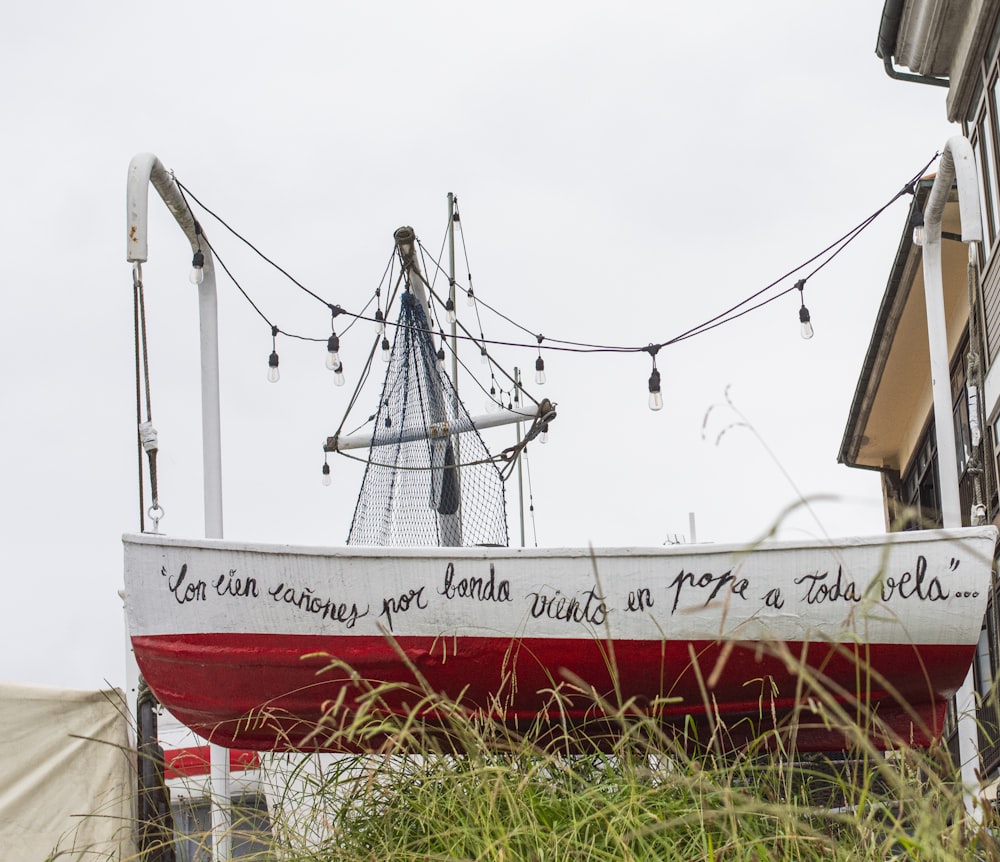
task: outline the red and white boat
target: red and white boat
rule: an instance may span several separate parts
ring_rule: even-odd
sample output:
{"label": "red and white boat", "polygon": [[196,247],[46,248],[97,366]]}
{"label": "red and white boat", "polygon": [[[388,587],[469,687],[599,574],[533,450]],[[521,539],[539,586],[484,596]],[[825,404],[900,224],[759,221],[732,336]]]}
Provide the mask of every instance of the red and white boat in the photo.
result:
{"label": "red and white boat", "polygon": [[[136,535],[124,539],[128,623],[138,665],[157,698],[180,720],[214,742],[240,748],[323,746],[323,735],[311,734],[328,703],[341,703],[340,718],[354,709],[363,692],[333,660],[344,663],[367,681],[403,685],[386,703],[401,713],[419,699],[414,668],[431,688],[472,707],[525,721],[549,710],[551,719],[582,723],[595,717],[593,698],[583,695],[555,705],[549,692],[569,679],[581,679],[610,701],[624,697],[674,723],[712,711],[737,733],[744,719],[753,730],[800,707],[804,692],[779,643],[843,693],[842,702],[862,701],[872,708],[887,735],[924,744],[940,735],[947,701],[962,683],[972,660],[986,606],[996,529],[987,527],[896,534],[824,544],[782,543],[753,548],[711,546],[608,550],[298,548]],[[819,724],[799,731],[800,748],[837,748],[842,737]]]}
{"label": "red and white boat", "polygon": [[[699,545],[662,548],[525,550],[494,546],[494,538],[474,538],[465,496],[474,476],[457,459],[468,455],[479,422],[453,407],[458,399],[433,360],[429,307],[408,227],[395,235],[407,285],[400,325],[417,354],[406,380],[426,374],[419,415],[408,408],[405,386],[388,383],[398,370],[395,349],[372,433],[363,440],[330,437],[328,452],[361,445],[388,454],[369,459],[366,481],[381,469],[410,469],[391,476],[388,509],[378,513],[359,502],[351,535],[361,523],[374,536],[344,548],[300,548],[223,541],[213,256],[202,251],[203,235],[169,175],[152,155],[134,158],[129,172],[127,253],[138,285],[146,255],[146,196],[151,182],[167,203],[196,250],[202,318],[202,367],[207,539],[190,541],[146,534],[125,536],[125,597],[129,630],[139,668],[161,704],[200,735],[229,748],[345,748],[358,742],[313,731],[332,707],[338,724],[349,723],[369,685],[395,684],[383,697],[383,708],[404,715],[428,690],[511,723],[544,718],[560,723],[601,723],[600,697],[614,705],[626,702],[672,725],[721,719],[732,736],[750,735],[795,713],[799,748],[830,749],[843,745],[843,735],[820,714],[811,719],[808,677],[819,679],[852,714],[874,716],[871,731],[880,742],[928,743],[941,735],[947,700],[963,685],[975,651],[987,603],[997,531],[993,526],[754,547]],[[401,489],[410,476],[420,477],[410,498],[439,547],[360,547],[365,544],[399,545]],[[525,410],[509,409],[505,421],[533,420],[531,436],[555,416],[550,402]],[[399,467],[399,448],[417,441],[423,465]],[[332,335],[329,347],[335,371],[337,340]],[[392,418],[381,412],[397,399]]]}

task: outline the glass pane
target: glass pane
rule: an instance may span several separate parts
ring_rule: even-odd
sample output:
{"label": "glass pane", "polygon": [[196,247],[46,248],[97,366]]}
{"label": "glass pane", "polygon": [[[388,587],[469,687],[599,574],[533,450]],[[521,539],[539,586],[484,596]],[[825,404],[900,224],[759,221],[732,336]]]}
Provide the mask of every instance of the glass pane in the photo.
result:
{"label": "glass pane", "polygon": [[971,456],[971,440],[968,417],[968,403],[964,397],[960,397],[955,405],[953,413],[954,419],[954,428],[956,452],[956,457],[958,464],[958,477],[963,474]]}
{"label": "glass pane", "polygon": [[[997,184],[997,162],[995,144],[995,126],[988,121],[988,117],[984,116],[980,126],[980,134],[985,165],[983,173],[986,183],[989,197],[991,221],[988,233],[991,239],[996,236],[996,221],[997,215],[1000,211],[1000,191]],[[991,97],[991,110],[995,112],[995,99]],[[995,92],[990,95],[995,97]]]}
{"label": "glass pane", "polygon": [[985,628],[981,631],[976,651],[976,669],[975,680],[978,693],[984,698],[989,694],[993,683],[993,676],[990,653],[988,632]]}
{"label": "glass pane", "polygon": [[[981,135],[977,134],[973,142],[972,147],[976,157],[976,165],[979,170],[979,204],[983,212],[983,227],[986,232],[984,247],[984,252],[993,245],[993,238],[997,235],[989,205],[989,201],[986,191],[986,179],[988,167],[984,162],[982,148],[979,143]],[[978,130],[982,132],[982,125]]]}

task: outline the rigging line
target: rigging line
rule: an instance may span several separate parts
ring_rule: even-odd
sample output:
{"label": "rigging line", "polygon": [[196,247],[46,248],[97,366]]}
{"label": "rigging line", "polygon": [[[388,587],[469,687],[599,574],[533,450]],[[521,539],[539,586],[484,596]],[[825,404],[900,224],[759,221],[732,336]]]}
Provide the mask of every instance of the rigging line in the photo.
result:
{"label": "rigging line", "polygon": [[[386,468],[392,471],[417,472],[425,472],[449,469],[449,467],[430,465],[426,466],[410,465],[372,460],[370,456],[364,457],[353,454],[351,450],[343,450],[337,449],[330,452],[362,463],[381,468]],[[465,468],[489,464],[496,466],[498,461],[502,460],[500,456],[492,456],[472,461],[455,464],[454,467]],[[401,443],[395,440],[382,445],[398,447]]]}
{"label": "rigging line", "polygon": [[[560,351],[564,353],[640,353],[647,349],[643,347],[563,347],[542,344],[537,335],[532,336],[537,343],[530,344],[514,341],[501,341],[479,338],[472,334],[461,320],[457,320],[456,325],[466,334],[454,336],[464,341],[470,341],[478,344],[482,342],[503,347],[524,347],[524,348]],[[441,299],[425,277],[424,282],[431,297],[439,306],[445,306]],[[572,344],[572,342],[560,342],[564,344]],[[421,327],[413,327],[417,330]],[[399,324],[403,326],[408,324]]]}
{"label": "rigging line", "polygon": [[[477,299],[472,286],[471,267],[469,263],[468,252],[464,234],[464,229],[457,198],[454,198],[454,211],[457,219],[463,256],[466,266],[468,285],[468,295],[471,300],[476,319],[477,325],[485,347],[485,333],[481,315],[477,303]],[[493,357],[486,356],[491,368],[491,373],[494,362]]]}
{"label": "rigging line", "polygon": [[[144,513],[144,495],[143,450],[141,434],[139,428],[142,423],[142,405],[139,316],[139,293],[141,286],[141,279],[137,269],[133,269],[134,322],[135,381],[136,385],[136,419],[139,501],[139,519],[140,533],[145,532]],[[136,268],[140,265],[135,263]]]}
{"label": "rigging line", "polygon": [[[360,315],[353,315],[349,312],[343,311],[341,312],[352,316],[352,320],[347,324],[340,334],[344,335],[352,328],[365,313],[370,306],[380,295],[381,289],[387,278],[390,277],[395,255],[393,251],[390,255],[381,279],[375,292],[363,308]],[[388,312],[388,304],[386,310]]]}
{"label": "rigging line", "polygon": [[[453,354],[459,365],[470,377],[472,381],[481,391],[485,395],[489,398],[489,393],[479,378],[462,358],[457,354]],[[494,363],[496,369],[513,384],[516,386],[516,381],[503,367],[498,364]],[[527,390],[521,389],[522,394],[533,403],[536,407],[540,407],[540,402],[530,394]],[[495,380],[495,376],[491,379]]]}
{"label": "rigging line", "polygon": [[523,446],[522,452],[528,484],[529,511],[532,527],[532,531],[534,543],[534,547],[538,548],[537,531],[537,527],[535,519],[535,512],[533,498],[533,494],[530,463],[527,446]]}
{"label": "rigging line", "polygon": [[[380,339],[376,335],[367,359],[358,380],[347,407],[334,435],[339,437],[344,425],[359,399],[361,391],[365,385],[370,375],[375,353],[379,347]],[[395,300],[404,277],[404,271],[400,270],[390,296],[387,299],[387,311]]]}
{"label": "rigging line", "polygon": [[[143,373],[146,401],[146,420],[151,428],[152,422],[150,376],[149,371],[147,327],[144,300],[144,289],[140,278],[138,286],[141,339]],[[147,456],[151,502],[154,509],[159,509],[157,462],[156,463],[157,449],[153,446],[147,450],[141,438],[141,426],[140,429],[140,442]]]}
{"label": "rigging line", "polygon": [[215,219],[234,236],[246,245],[260,257],[277,270],[303,291],[326,306],[331,307],[333,304],[324,299],[301,283],[282,267],[264,254],[252,243],[241,235],[218,215],[206,206],[178,179],[174,176],[174,181],[181,190],[186,192],[201,208]]}

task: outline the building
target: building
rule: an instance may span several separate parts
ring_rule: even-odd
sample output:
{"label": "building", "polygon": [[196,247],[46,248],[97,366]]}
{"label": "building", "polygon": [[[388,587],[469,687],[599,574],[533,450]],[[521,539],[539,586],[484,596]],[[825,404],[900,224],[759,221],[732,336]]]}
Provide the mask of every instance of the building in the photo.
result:
{"label": "building", "polygon": [[[960,124],[974,151],[979,183],[978,195],[983,224],[983,242],[972,244],[973,253],[960,241],[957,192],[953,191],[945,206],[942,224],[942,263],[947,343],[950,359],[951,403],[963,524],[1000,521],[997,490],[1000,481],[1000,161],[1000,0],[886,0],[879,28],[876,51],[889,75],[909,85],[931,85],[947,90],[944,101],[948,120]],[[838,459],[849,466],[880,471],[887,530],[902,530],[941,526],[942,501],[931,384],[921,246],[915,242],[912,228],[922,223],[922,215],[934,178],[926,178],[914,186],[909,220],[899,245],[857,386]],[[979,725],[980,773],[995,778],[1000,772],[1000,713],[993,683],[1000,667],[1000,593],[995,582],[973,668]]]}

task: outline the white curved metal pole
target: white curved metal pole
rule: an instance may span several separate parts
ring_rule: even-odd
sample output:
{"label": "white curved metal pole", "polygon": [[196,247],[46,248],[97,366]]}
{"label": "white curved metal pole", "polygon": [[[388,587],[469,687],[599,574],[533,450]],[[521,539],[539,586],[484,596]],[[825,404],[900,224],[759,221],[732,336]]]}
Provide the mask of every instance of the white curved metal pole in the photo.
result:
{"label": "white curved metal pole", "polygon": [[223,519],[221,465],[221,433],[219,383],[217,292],[213,257],[207,243],[199,244],[192,215],[169,174],[154,154],[144,153],[134,157],[129,165],[127,191],[127,261],[132,262],[146,262],[148,252],[148,188],[152,183],[195,250],[200,247],[205,257],[203,283],[198,287],[200,327],[204,503],[205,534],[207,538],[223,538]]}
{"label": "white curved metal pole", "polygon": [[[146,261],[148,253],[148,188],[152,184],[190,242],[193,251],[200,248],[204,255],[203,280],[198,287],[200,332],[204,507],[205,537],[223,539],[223,526],[217,296],[213,256],[207,242],[201,244],[196,233],[194,218],[169,173],[154,154],[143,153],[134,156],[129,165],[127,184],[127,260],[133,263]],[[231,858],[229,801],[231,797],[229,753],[224,747],[212,744],[210,748],[210,768],[214,859],[218,862],[227,862]]]}
{"label": "white curved metal pole", "polygon": [[[982,242],[982,227],[974,153],[968,140],[962,136],[954,136],[948,140],[942,153],[937,174],[924,210],[923,270],[934,412],[943,523],[945,528],[962,526],[957,455],[953,419],[950,366],[944,300],[941,243],[941,226],[943,215],[953,184],[957,184],[959,210],[963,243]],[[968,790],[979,790],[979,752],[974,675],[971,667],[956,696],[956,708],[962,776],[966,789],[966,808],[974,817],[979,812]]]}

